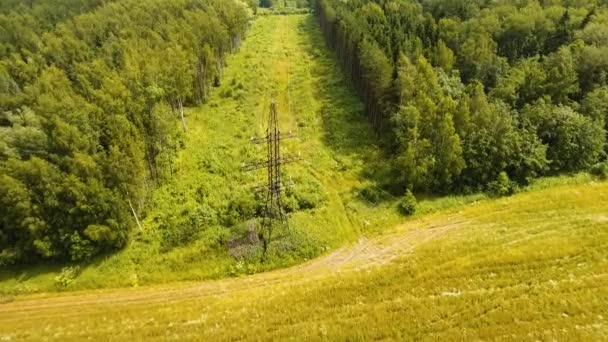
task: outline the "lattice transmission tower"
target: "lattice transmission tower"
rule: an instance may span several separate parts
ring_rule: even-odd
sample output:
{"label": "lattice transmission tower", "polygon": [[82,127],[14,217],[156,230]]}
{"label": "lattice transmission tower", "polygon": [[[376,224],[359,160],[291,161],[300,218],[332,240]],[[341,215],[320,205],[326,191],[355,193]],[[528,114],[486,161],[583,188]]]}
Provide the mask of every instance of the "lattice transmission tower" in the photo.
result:
{"label": "lattice transmission tower", "polygon": [[263,251],[262,260],[266,259],[269,244],[272,239],[273,229],[278,226],[288,227],[288,222],[281,198],[283,186],[281,179],[281,166],[283,165],[301,160],[300,155],[292,155],[282,156],[280,145],[280,141],[296,137],[290,132],[286,134],[282,134],[279,127],[276,101],[271,103],[267,129],[265,137],[251,138],[252,144],[266,144],[267,155],[265,160],[244,165],[243,170],[250,171],[267,168],[267,184],[257,188],[266,188],[266,193],[265,204],[261,227],[262,230],[260,235],[263,245]]}

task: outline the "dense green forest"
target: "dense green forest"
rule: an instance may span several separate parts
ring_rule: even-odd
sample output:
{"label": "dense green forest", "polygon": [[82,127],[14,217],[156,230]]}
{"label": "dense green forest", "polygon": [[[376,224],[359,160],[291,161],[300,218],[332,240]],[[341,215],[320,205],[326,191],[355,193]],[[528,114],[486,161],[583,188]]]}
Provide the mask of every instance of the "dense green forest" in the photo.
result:
{"label": "dense green forest", "polygon": [[605,167],[606,151],[606,123],[608,119],[608,7],[605,1],[585,0],[460,1],[456,0],[318,0],[316,7],[319,20],[328,42],[336,51],[344,69],[366,105],[370,121],[379,133],[392,157],[387,170],[378,170],[395,191],[402,193],[406,190],[441,192],[490,190],[500,194],[507,194],[538,176]]}
{"label": "dense green forest", "polygon": [[220,0],[128,0],[118,1],[96,0],[46,0],[42,1],[2,1],[0,11],[0,265],[44,259],[83,260],[102,251],[123,246],[127,241],[131,227],[136,227],[136,215],[145,215],[150,191],[172,175],[171,161],[181,142],[181,130],[188,129],[182,106],[203,103],[213,86],[218,84],[227,54],[237,49],[249,23],[251,10],[245,2]]}

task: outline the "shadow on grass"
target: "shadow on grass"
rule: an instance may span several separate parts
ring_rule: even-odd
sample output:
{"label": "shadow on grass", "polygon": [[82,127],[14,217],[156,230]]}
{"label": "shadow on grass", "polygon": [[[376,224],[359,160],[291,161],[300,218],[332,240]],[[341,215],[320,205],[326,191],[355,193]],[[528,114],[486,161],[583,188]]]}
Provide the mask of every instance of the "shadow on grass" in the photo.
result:
{"label": "shadow on grass", "polygon": [[370,150],[375,149],[376,136],[366,118],[363,104],[358,98],[354,90],[349,84],[334,54],[327,46],[314,16],[309,15],[300,24],[298,29],[307,40],[304,45],[307,53],[317,61],[311,71],[312,76],[316,82],[315,87],[315,98],[321,105],[319,116],[322,120],[324,131],[323,142],[335,152],[341,154],[362,156]]}
{"label": "shadow on grass", "polygon": [[70,288],[61,284],[62,279],[57,280],[62,274],[62,270],[72,267],[71,271],[75,272],[72,279],[76,279],[81,271],[92,264],[90,263],[82,263],[51,261],[44,261],[37,264],[22,264],[9,266],[0,271],[0,296],[5,295],[11,296],[14,295],[24,295],[42,292],[70,290]]}
{"label": "shadow on grass", "polygon": [[[300,24],[298,29],[306,40],[304,46],[308,54],[318,61],[311,70],[312,76],[316,82],[315,87],[315,99],[321,103],[320,112],[316,114],[322,119],[323,137],[321,141],[334,152],[333,156],[338,162],[345,157],[363,162],[364,167],[358,176],[362,179],[372,183],[370,191],[375,191],[380,193],[375,204],[401,194],[406,190],[392,181],[396,179],[383,146],[382,137],[376,133],[368,122],[364,105],[357,95],[355,90],[343,71],[334,52],[328,47],[314,15],[309,15]],[[370,198],[363,198],[366,202],[370,202]]]}
{"label": "shadow on grass", "polygon": [[39,264],[14,265],[6,267],[0,271],[0,283],[11,280],[16,280],[20,282],[24,282],[30,279],[34,278],[50,273],[57,273],[67,265],[57,262],[47,262]]}

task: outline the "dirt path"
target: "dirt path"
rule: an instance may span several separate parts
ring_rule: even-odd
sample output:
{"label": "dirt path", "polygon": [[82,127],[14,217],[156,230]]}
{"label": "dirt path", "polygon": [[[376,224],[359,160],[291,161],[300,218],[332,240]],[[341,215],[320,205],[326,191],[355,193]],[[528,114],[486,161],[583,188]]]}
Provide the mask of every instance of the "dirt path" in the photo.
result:
{"label": "dirt path", "polygon": [[41,319],[52,313],[53,317],[71,317],[105,311],[110,311],[156,304],[169,304],[201,297],[221,296],[241,291],[272,286],[281,283],[304,283],[340,272],[351,272],[373,267],[378,267],[388,263],[397,258],[405,256],[417,247],[444,235],[453,229],[463,226],[467,223],[458,217],[452,217],[450,223],[435,227],[432,223],[424,227],[408,231],[409,225],[398,228],[396,232],[370,239],[361,238],[355,245],[341,248],[330,254],[301,265],[285,269],[238,278],[210,281],[196,284],[186,283],[141,288],[78,292],[48,296],[41,295],[21,297],[10,303],[0,304],[0,326],[25,319],[32,320]]}

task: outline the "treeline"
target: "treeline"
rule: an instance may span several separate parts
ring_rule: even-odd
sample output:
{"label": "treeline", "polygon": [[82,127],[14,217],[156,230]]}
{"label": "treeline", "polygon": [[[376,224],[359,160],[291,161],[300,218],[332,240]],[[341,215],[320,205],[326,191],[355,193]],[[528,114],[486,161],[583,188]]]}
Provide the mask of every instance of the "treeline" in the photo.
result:
{"label": "treeline", "polygon": [[[105,250],[121,247],[126,243],[131,227],[135,226],[134,215],[144,215],[148,195],[157,183],[172,175],[171,160],[181,142],[181,130],[187,129],[182,106],[205,101],[212,87],[219,82],[226,55],[238,47],[248,25],[251,11],[244,2],[236,0],[134,0],[112,1],[88,0],[46,0],[26,3],[9,12],[2,5],[0,61],[0,265],[47,259],[82,260]],[[67,8],[72,10],[46,15],[37,6],[56,9]]]}
{"label": "treeline", "polygon": [[316,9],[322,30],[366,106],[370,122],[389,143],[392,159],[393,180],[401,191],[408,189],[438,192],[487,190],[499,184],[502,192],[509,192],[515,187],[541,175],[584,170],[606,159],[606,123],[608,119],[608,7],[600,1],[484,1],[432,0],[423,1],[401,0],[318,0]]}

